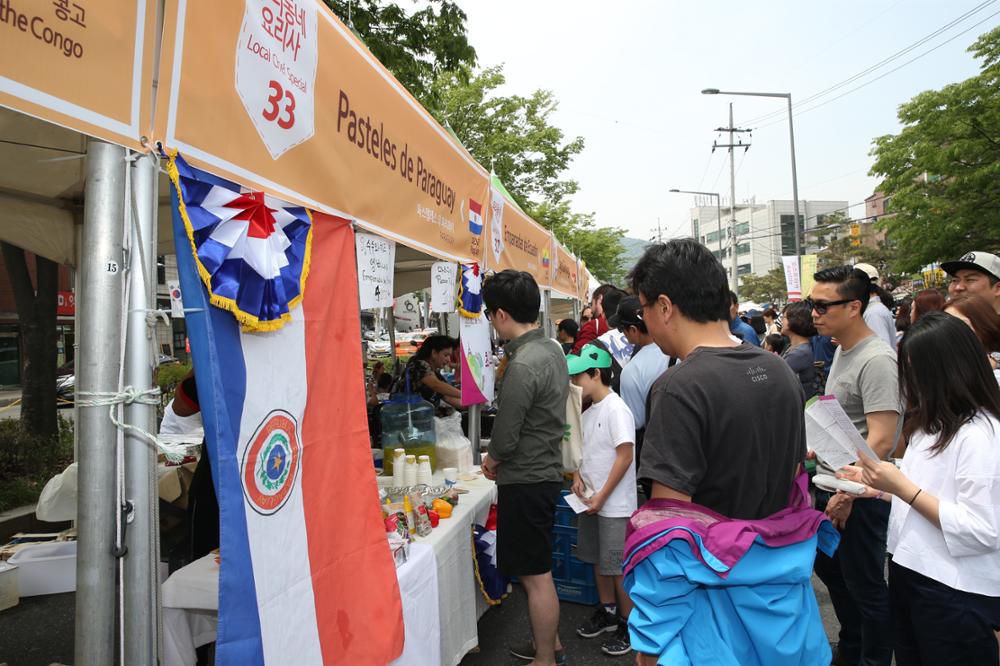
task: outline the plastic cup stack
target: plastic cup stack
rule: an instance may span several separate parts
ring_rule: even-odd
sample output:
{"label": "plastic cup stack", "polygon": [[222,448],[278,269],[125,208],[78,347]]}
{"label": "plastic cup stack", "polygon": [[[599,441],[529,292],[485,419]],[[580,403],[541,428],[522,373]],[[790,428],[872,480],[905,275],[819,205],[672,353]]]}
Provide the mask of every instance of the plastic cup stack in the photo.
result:
{"label": "plastic cup stack", "polygon": [[432,473],[430,459],[428,455],[422,455],[419,459],[419,463],[416,474],[416,485],[430,485],[432,480]]}
{"label": "plastic cup stack", "polygon": [[417,485],[417,467],[416,456],[412,455],[406,455],[405,460],[405,466],[404,481],[403,485],[408,487]]}
{"label": "plastic cup stack", "polygon": [[393,453],[393,487],[399,488],[405,484],[405,462],[406,458],[405,449],[401,448],[396,448]]}

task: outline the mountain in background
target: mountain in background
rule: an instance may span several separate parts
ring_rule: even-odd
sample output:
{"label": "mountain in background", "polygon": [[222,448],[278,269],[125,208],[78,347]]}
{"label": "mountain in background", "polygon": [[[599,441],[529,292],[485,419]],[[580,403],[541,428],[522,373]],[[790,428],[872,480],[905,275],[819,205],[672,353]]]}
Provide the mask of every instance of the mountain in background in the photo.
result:
{"label": "mountain in background", "polygon": [[634,238],[624,237],[619,240],[623,249],[622,256],[622,265],[626,273],[635,265],[646,249],[651,243],[648,241]]}

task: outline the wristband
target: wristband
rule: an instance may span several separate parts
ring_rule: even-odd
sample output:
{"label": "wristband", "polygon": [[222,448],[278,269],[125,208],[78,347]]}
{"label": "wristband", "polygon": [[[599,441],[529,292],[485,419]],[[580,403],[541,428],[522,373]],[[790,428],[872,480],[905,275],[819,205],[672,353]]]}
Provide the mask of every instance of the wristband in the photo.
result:
{"label": "wristband", "polygon": [[907,503],[912,506],[914,502],[921,493],[923,489],[918,489],[918,490],[914,495],[912,499]]}

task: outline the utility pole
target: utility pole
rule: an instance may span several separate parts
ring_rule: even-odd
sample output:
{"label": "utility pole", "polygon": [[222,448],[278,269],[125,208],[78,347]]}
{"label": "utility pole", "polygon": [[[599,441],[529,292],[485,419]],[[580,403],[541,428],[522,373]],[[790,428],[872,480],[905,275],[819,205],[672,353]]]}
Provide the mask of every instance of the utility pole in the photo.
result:
{"label": "utility pole", "polygon": [[734,143],[734,134],[750,132],[752,130],[735,128],[733,118],[733,106],[730,102],[729,109],[729,126],[716,128],[716,132],[729,132],[729,144],[720,144],[713,142],[713,152],[718,148],[728,148],[730,157],[730,176],[731,186],[730,219],[729,231],[731,238],[730,246],[732,279],[731,283],[732,291],[738,295],[737,238],[736,231],[735,202],[735,148],[742,148],[747,151],[751,144],[745,143],[740,139],[739,143]]}
{"label": "utility pole", "polygon": [[663,242],[662,233],[662,229],[660,219],[658,216],[657,220],[658,238],[658,242],[662,244]]}

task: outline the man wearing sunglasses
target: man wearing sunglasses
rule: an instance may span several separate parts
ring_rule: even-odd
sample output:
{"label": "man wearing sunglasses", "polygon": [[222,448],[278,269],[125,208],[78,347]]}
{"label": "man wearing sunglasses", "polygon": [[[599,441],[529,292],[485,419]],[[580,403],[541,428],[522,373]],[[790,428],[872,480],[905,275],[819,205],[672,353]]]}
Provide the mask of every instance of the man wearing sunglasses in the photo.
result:
{"label": "man wearing sunglasses", "polygon": [[[835,353],[826,385],[826,392],[835,396],[861,435],[881,458],[888,457],[893,447],[900,409],[895,352],[868,327],[864,317],[869,294],[870,276],[862,270],[842,266],[817,272],[810,299],[813,322],[819,334],[836,337],[841,344]],[[817,509],[824,510],[841,532],[840,546],[833,557],[817,554],[815,571],[828,587],[841,628],[833,663],[869,666],[889,666],[892,659],[892,626],[889,611],[888,589],[883,575],[889,510],[888,503],[873,499],[855,499],[843,493],[834,495],[816,490]],[[832,475],[836,472],[819,460],[818,472]]]}

